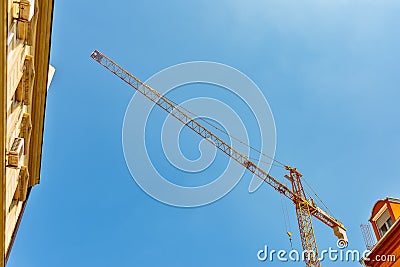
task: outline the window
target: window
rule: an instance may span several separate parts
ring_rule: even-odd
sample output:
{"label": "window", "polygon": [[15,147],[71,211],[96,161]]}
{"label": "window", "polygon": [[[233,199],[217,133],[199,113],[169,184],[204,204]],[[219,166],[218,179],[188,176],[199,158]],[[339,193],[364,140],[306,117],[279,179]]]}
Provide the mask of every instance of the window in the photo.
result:
{"label": "window", "polygon": [[390,228],[393,224],[392,220],[390,217],[387,222],[387,223],[389,227]]}
{"label": "window", "polygon": [[390,216],[390,214],[388,210],[385,210],[382,214],[376,221],[375,223],[378,229],[380,237],[383,237],[393,224],[393,222]]}
{"label": "window", "polygon": [[14,22],[10,28],[8,34],[7,42],[8,48],[8,54],[10,54],[15,48],[17,43],[16,30],[16,23]]}
{"label": "window", "polygon": [[9,53],[14,50],[14,49],[16,45],[16,40],[14,32],[10,31],[8,37],[7,43],[8,45],[8,49]]}
{"label": "window", "polygon": [[22,81],[20,81],[20,82],[10,102],[11,102],[11,104],[8,111],[7,116],[9,116],[22,105],[22,96],[23,90],[22,85]]}

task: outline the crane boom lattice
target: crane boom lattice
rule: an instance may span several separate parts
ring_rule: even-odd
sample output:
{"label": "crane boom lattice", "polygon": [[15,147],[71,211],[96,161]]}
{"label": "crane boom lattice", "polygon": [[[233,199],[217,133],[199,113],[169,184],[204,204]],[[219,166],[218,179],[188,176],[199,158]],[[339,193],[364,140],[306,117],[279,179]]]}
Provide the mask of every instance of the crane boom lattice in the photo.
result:
{"label": "crane boom lattice", "polygon": [[198,134],[228,156],[240,164],[270,186],[289,199],[295,204],[298,223],[303,250],[309,252],[311,256],[306,259],[306,267],[321,266],[318,255],[318,250],[312,222],[312,215],[316,218],[333,229],[336,236],[341,239],[347,242],[346,230],[343,224],[320,208],[315,203],[313,199],[307,197],[301,182],[301,174],[297,169],[284,165],[289,174],[284,176],[291,182],[292,188],[290,188],[276,179],[267,172],[258,166],[246,156],[236,150],[189,115],[185,111],[172,101],[162,95],[157,91],[138,79],[109,58],[96,49],[91,55],[92,58],[133,88],[184,124],[184,125]]}

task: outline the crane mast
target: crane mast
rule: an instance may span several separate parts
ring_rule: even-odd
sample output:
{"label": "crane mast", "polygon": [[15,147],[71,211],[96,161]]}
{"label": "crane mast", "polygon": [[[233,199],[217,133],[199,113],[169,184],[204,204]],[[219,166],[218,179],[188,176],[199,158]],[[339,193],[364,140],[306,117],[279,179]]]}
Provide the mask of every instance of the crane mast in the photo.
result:
{"label": "crane mast", "polygon": [[220,138],[191,117],[182,109],[172,101],[162,95],[157,91],[138,79],[109,58],[97,50],[92,52],[91,57],[93,59],[132,87],[137,91],[156,104],[203,138],[255,175],[264,182],[268,184],[277,191],[292,201],[296,208],[296,213],[303,251],[307,251],[310,256],[305,259],[307,267],[321,266],[314,231],[312,224],[312,217],[316,218],[333,229],[336,236],[346,242],[347,242],[346,230],[343,224],[338,220],[327,213],[316,205],[313,199],[308,197],[305,192],[301,180],[302,174],[295,168],[285,165],[285,167],[289,174],[284,176],[290,181],[292,189],[276,179],[267,172],[258,166],[246,156],[236,150]]}

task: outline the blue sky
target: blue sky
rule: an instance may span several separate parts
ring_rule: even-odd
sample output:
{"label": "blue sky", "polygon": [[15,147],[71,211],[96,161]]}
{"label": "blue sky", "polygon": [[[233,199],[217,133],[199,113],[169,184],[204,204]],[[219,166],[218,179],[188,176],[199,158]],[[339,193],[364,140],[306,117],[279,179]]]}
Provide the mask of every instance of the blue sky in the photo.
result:
{"label": "blue sky", "polygon": [[[176,208],[158,202],[144,193],[132,179],[124,160],[121,137],[124,114],[132,95],[131,89],[90,59],[91,50],[99,49],[144,81],[166,67],[187,61],[206,60],[227,64],[245,73],[260,87],[268,100],[274,115],[277,131],[277,159],[300,169],[308,181],[338,218],[347,226],[350,243],[349,248],[364,250],[359,224],[368,220],[373,203],[386,196],[399,197],[400,182],[395,166],[399,165],[399,97],[400,37],[399,3],[395,1],[222,1],[127,1],[117,2],[101,1],[55,1],[51,61],[57,70],[48,94],[41,175],[41,184],[33,189],[7,266],[261,266],[273,263],[257,261],[256,252],[266,245],[273,249],[289,249],[280,196],[266,185],[252,195],[247,192],[249,174],[245,176],[235,189],[219,201],[204,207],[189,209]],[[320,248],[334,247],[336,240],[331,229],[315,221],[316,237]],[[301,248],[293,206],[287,201],[295,248]],[[324,266],[359,266],[358,263],[325,262]],[[274,262],[273,266],[286,266],[290,264]],[[214,162],[223,166],[225,160]],[[284,173],[276,172],[280,179]]]}

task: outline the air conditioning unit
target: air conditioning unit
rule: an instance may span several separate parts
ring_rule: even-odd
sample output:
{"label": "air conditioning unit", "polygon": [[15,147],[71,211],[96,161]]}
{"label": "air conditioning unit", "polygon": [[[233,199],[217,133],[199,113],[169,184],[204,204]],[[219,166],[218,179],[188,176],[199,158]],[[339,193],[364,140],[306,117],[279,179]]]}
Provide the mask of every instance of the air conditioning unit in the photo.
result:
{"label": "air conditioning unit", "polygon": [[28,189],[29,175],[29,174],[27,166],[21,166],[20,172],[19,172],[17,188],[15,192],[14,199],[20,201],[25,201],[26,199]]}
{"label": "air conditioning unit", "polygon": [[22,138],[15,138],[11,148],[9,152],[8,153],[8,166],[13,167],[18,167],[21,165],[22,161],[22,157],[24,153],[24,139]]}

